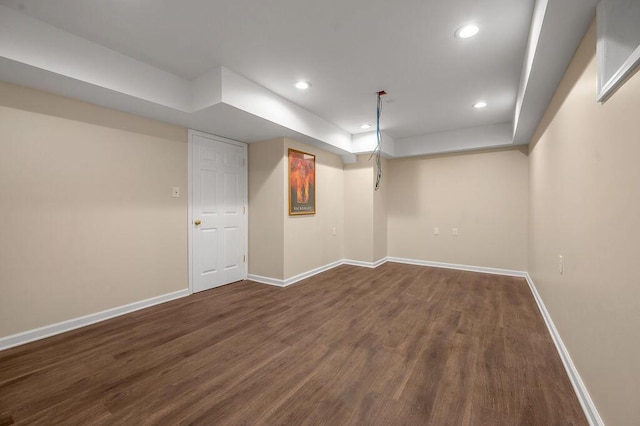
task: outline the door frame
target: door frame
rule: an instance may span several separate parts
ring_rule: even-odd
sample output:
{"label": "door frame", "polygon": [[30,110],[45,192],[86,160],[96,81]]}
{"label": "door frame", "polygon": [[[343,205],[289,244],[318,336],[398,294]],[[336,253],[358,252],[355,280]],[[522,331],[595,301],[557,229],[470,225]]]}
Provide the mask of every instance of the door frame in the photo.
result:
{"label": "door frame", "polygon": [[245,208],[244,213],[244,226],[245,232],[244,245],[245,261],[243,264],[243,279],[247,279],[248,271],[248,179],[248,156],[247,144],[242,142],[207,133],[191,129],[188,129],[188,219],[187,223],[188,233],[188,270],[189,292],[194,294],[193,283],[193,200],[193,184],[192,180],[193,164],[193,136],[199,136],[216,141],[241,147],[243,149],[244,163],[243,207]]}

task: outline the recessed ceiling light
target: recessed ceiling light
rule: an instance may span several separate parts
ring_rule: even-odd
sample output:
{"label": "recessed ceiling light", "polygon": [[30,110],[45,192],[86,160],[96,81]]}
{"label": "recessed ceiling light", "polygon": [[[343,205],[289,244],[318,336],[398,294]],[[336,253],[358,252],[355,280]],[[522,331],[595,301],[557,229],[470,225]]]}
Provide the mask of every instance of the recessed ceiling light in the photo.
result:
{"label": "recessed ceiling light", "polygon": [[473,107],[477,109],[485,108],[487,106],[487,102],[483,101],[480,101],[473,104]]}
{"label": "recessed ceiling light", "polygon": [[295,83],[295,87],[298,89],[303,90],[305,90],[311,87],[311,85],[309,82],[300,80]]}
{"label": "recessed ceiling light", "polygon": [[363,129],[367,129],[371,128],[371,125],[367,123],[363,124],[360,127]]}
{"label": "recessed ceiling light", "polygon": [[475,24],[470,24],[464,26],[460,28],[455,32],[455,36],[460,39],[464,39],[472,37],[476,35],[479,31],[479,27]]}

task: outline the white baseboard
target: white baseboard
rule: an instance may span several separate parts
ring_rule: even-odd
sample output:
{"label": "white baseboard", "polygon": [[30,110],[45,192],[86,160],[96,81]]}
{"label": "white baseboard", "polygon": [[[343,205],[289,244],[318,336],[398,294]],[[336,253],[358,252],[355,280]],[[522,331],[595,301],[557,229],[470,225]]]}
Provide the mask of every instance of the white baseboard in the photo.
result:
{"label": "white baseboard", "polygon": [[591,426],[604,426],[604,423],[597,410],[589,394],[587,389],[578,372],[567,350],[539,293],[530,275],[527,272],[525,277],[539,309],[543,317],[569,378],[587,419]]}
{"label": "white baseboard", "polygon": [[20,333],[0,338],[0,351],[31,342],[49,337],[102,321],[173,300],[190,295],[189,289],[184,289],[178,291],[162,295],[99,312],[50,325]]}
{"label": "white baseboard", "polygon": [[456,264],[410,259],[392,257],[388,257],[386,261],[397,263],[416,265],[450,269],[500,275],[519,277],[526,277],[528,274],[524,271],[513,270],[476,266]]}
{"label": "white baseboard", "polygon": [[343,259],[342,264],[354,266],[357,266],[369,268],[376,268],[381,265],[387,262],[389,258],[385,257],[373,262],[368,262],[355,260]]}
{"label": "white baseboard", "polygon": [[247,279],[260,283],[282,287],[286,287],[302,280],[326,271],[334,268],[343,264],[343,260],[339,260],[313,269],[289,278],[283,280],[279,279],[261,276],[252,274],[248,274]]}
{"label": "white baseboard", "polygon": [[247,279],[258,283],[270,285],[280,287],[284,287],[284,280],[273,278],[252,274],[248,274]]}
{"label": "white baseboard", "polygon": [[522,271],[474,266],[436,262],[413,259],[390,257],[385,257],[373,262],[345,259],[328,264],[284,280],[251,274],[248,275],[247,279],[260,283],[281,287],[285,287],[307,278],[341,265],[346,265],[370,268],[376,268],[385,263],[390,262],[450,269],[501,275],[520,277],[526,277],[527,273]]}

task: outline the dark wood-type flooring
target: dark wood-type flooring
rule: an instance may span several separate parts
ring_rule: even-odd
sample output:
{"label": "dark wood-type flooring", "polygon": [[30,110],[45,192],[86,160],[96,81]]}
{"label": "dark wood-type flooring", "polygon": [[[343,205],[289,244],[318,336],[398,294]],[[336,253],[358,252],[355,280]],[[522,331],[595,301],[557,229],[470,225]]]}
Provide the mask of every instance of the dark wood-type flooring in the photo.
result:
{"label": "dark wood-type flooring", "polygon": [[0,424],[116,424],[291,425],[311,424],[446,425],[554,425],[587,424],[525,279],[389,263],[375,269],[341,266],[284,289],[244,281],[170,302],[0,353]]}

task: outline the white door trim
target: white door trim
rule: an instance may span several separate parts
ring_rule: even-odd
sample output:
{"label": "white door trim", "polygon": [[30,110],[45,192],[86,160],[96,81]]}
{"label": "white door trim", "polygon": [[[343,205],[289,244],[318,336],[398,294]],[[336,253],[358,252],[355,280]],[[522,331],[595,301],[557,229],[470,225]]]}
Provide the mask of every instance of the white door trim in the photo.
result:
{"label": "white door trim", "polygon": [[246,260],[243,264],[243,279],[247,279],[248,267],[248,172],[248,156],[247,144],[242,142],[210,134],[195,130],[188,129],[188,219],[187,223],[188,233],[188,251],[189,293],[194,294],[193,281],[193,248],[192,244],[193,240],[193,184],[192,180],[193,162],[193,144],[192,140],[195,135],[215,140],[221,142],[237,146],[242,147],[244,158],[244,189],[243,204],[245,208],[244,221],[245,236],[244,241],[244,251]]}

